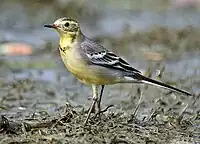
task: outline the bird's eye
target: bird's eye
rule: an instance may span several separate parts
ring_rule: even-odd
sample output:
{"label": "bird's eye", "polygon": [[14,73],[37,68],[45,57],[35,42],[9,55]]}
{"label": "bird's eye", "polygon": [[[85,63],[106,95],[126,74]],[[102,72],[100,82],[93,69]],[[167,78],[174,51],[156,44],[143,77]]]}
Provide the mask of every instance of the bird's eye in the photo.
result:
{"label": "bird's eye", "polygon": [[70,25],[69,22],[67,22],[64,24],[66,28],[67,27]]}

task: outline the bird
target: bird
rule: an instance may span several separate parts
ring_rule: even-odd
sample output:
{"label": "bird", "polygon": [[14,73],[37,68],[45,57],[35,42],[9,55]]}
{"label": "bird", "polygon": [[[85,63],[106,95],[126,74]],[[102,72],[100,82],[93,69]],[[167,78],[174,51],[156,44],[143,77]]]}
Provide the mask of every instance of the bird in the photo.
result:
{"label": "bird", "polygon": [[[93,93],[92,99],[93,101],[90,107],[86,118],[83,124],[87,124],[89,118],[95,105],[97,104],[99,113],[100,111],[101,100],[105,85],[110,85],[120,83],[129,83],[144,84],[148,84],[164,88],[181,93],[187,95],[192,95],[192,94],[184,90],[179,89],[171,86],[164,83],[147,77],[142,74],[142,72],[132,66],[124,59],[113,52],[108,50],[100,44],[93,40],[89,38],[83,34],[78,21],[68,17],[58,18],[53,24],[45,24],[44,27],[55,29],[59,34],[60,38],[59,43],[59,49],[60,55],[67,69],[81,82],[88,85],[91,85]],[[99,97],[98,90],[101,86],[101,92]]]}

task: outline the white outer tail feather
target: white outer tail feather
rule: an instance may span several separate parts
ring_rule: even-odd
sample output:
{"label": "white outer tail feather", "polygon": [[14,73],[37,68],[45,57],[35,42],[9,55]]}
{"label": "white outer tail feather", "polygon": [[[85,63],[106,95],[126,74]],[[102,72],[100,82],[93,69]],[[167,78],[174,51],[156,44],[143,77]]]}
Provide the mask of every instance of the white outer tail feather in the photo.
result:
{"label": "white outer tail feather", "polygon": [[[142,83],[149,84],[155,86],[156,86],[170,90],[171,90],[173,89],[163,86],[162,86],[158,84],[153,83],[148,81],[142,80]],[[175,91],[177,90],[172,90]]]}
{"label": "white outer tail feather", "polygon": [[128,76],[124,77],[124,78],[130,82],[135,83],[141,83],[148,84],[163,88],[177,92],[184,93],[182,94],[189,95],[193,95],[188,92],[180,89],[179,89],[163,83],[159,81],[154,80],[150,78],[144,76],[140,74],[136,75],[133,75],[133,77]]}

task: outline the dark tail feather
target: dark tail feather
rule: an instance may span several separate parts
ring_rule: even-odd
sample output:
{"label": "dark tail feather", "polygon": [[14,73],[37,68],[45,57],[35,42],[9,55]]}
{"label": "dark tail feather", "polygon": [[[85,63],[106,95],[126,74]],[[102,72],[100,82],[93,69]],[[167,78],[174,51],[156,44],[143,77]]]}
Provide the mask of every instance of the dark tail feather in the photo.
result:
{"label": "dark tail feather", "polygon": [[149,84],[161,87],[171,90],[175,91],[188,95],[192,95],[192,94],[186,91],[176,88],[171,86],[158,81],[148,78],[144,76],[140,75],[139,78],[143,83]]}

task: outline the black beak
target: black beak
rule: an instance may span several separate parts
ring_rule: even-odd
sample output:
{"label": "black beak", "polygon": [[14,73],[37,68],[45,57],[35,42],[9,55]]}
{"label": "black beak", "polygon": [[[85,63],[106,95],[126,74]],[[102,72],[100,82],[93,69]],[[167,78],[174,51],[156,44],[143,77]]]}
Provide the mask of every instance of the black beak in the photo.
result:
{"label": "black beak", "polygon": [[56,28],[56,25],[52,24],[45,24],[44,27],[51,28]]}

